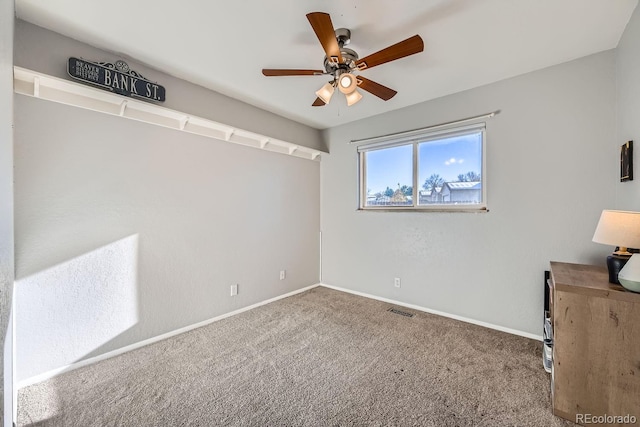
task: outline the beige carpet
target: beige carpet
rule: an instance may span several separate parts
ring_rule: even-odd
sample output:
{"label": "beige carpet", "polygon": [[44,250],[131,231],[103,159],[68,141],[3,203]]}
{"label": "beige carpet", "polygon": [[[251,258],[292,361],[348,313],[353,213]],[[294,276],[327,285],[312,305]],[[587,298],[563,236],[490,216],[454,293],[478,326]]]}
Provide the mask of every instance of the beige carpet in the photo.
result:
{"label": "beige carpet", "polygon": [[178,336],[20,390],[18,408],[19,426],[390,426],[560,426],[569,424],[551,414],[549,375],[542,368],[540,342],[441,317],[399,308],[416,314],[411,318],[389,312],[389,304],[320,287],[249,311]]}

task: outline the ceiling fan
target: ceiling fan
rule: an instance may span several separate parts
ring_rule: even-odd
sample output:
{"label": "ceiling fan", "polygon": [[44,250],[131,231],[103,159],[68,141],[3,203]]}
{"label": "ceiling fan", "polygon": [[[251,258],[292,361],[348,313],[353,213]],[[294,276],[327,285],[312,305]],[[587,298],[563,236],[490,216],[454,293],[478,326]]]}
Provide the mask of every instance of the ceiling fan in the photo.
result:
{"label": "ceiling fan", "polygon": [[351,33],[349,29],[340,28],[335,31],[329,14],[321,12],[313,12],[306,15],[326,54],[324,61],[324,70],[300,69],[263,69],[262,74],[267,76],[329,75],[333,78],[315,93],[319,97],[313,102],[312,106],[324,106],[329,102],[336,88],[345,95],[348,107],[355,104],[363,97],[357,90],[358,87],[386,101],[396,95],[396,91],[359,75],[353,74],[360,71],[424,51],[424,44],[422,38],[418,35],[414,36],[360,59],[355,51],[344,47],[350,43]]}

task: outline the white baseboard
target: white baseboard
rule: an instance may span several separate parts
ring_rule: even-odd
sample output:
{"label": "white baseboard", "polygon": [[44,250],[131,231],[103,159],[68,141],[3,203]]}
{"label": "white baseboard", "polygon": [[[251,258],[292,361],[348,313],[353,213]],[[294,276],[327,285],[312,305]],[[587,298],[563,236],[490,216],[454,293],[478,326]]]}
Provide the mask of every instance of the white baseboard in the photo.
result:
{"label": "white baseboard", "polygon": [[319,285],[325,287],[332,289],[384,302],[409,308],[428,313],[450,318],[461,321],[512,334],[540,341],[544,341],[542,335],[538,335],[489,323],[448,313],[394,300],[365,293],[348,289],[322,283]]}
{"label": "white baseboard", "polygon": [[142,347],[189,331],[241,313],[311,289],[320,286],[388,303],[442,316],[524,337],[542,341],[542,336],[488,323],[419,306],[344,288],[321,283],[313,285],[290,292],[222,315],[178,329],[114,350],[103,354],[51,370],[24,380],[17,383],[16,390],[47,380],[64,373],[108,359]]}
{"label": "white baseboard", "polygon": [[16,390],[47,380],[64,373],[108,359],[159,341],[208,325],[212,323],[276,301],[282,299],[298,294],[319,286],[321,284],[314,284],[255,304],[190,325],[114,350],[94,357],[83,360],[42,373],[19,382],[16,387]]}

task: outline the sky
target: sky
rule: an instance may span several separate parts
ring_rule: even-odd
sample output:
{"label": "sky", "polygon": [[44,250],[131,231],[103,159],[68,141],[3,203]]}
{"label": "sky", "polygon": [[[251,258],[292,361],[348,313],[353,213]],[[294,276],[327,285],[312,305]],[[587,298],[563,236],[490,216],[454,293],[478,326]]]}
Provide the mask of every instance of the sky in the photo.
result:
{"label": "sky", "polygon": [[[481,133],[446,138],[418,144],[418,186],[421,188],[427,178],[433,174],[438,174],[448,182],[457,181],[457,176],[471,171],[481,173],[482,156]],[[388,187],[398,189],[398,184],[412,186],[412,144],[390,148],[370,151],[366,152],[367,187],[371,194],[384,191]]]}

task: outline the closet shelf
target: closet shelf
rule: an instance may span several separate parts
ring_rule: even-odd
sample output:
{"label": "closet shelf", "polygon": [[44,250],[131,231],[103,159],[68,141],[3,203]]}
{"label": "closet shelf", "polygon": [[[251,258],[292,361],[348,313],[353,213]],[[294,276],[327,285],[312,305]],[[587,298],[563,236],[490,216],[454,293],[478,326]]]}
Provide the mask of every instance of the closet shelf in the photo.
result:
{"label": "closet shelf", "polygon": [[315,161],[319,161],[323,152],[300,145],[245,130],[142,101],[112,93],[85,85],[14,66],[14,92],[21,94],[73,106],[127,118],[242,145]]}

